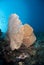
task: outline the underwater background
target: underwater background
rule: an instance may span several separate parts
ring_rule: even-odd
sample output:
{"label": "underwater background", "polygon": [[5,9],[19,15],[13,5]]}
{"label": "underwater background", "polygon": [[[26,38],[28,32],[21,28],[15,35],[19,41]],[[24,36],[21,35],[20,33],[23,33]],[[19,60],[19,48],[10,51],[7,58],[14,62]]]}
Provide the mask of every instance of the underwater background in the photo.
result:
{"label": "underwater background", "polygon": [[[33,27],[35,34],[37,38],[37,41],[35,42],[34,47],[37,48],[38,50],[37,50],[37,54],[39,54],[37,56],[39,56],[39,58],[37,60],[38,60],[38,64],[37,65],[44,65],[43,63],[44,63],[44,0],[0,0],[0,28],[3,33],[2,37],[4,38],[5,34],[7,31],[8,30],[8,20],[9,20],[9,17],[12,13],[15,13],[19,15],[19,17],[24,25],[25,23],[27,23]],[[2,65],[3,64],[3,60],[0,60],[0,65]],[[35,59],[33,57],[31,63],[33,62],[33,60],[35,61]],[[33,64],[28,64],[28,65],[33,65]],[[35,55],[36,56],[36,55]],[[27,62],[28,62],[28,61]],[[36,65],[36,64],[35,64]]]}
{"label": "underwater background", "polygon": [[[9,16],[13,13],[14,13],[18,14],[23,24],[26,23],[27,23],[33,27],[35,32],[44,32],[44,0],[0,0],[0,27],[4,33],[5,32],[7,31],[8,23]],[[4,27],[4,28],[3,29],[3,27]]]}

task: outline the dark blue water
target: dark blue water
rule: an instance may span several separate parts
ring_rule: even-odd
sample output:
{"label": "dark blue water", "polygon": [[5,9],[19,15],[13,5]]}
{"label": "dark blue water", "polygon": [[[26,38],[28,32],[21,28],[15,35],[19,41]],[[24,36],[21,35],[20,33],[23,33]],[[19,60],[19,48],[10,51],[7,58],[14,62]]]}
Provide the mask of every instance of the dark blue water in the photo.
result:
{"label": "dark blue water", "polygon": [[43,32],[44,30],[44,0],[0,0],[0,27],[4,33],[5,32],[7,31],[8,24],[8,20],[9,16],[13,13],[15,13],[19,15],[21,20],[23,24],[28,23],[29,24],[34,28],[35,32]]}

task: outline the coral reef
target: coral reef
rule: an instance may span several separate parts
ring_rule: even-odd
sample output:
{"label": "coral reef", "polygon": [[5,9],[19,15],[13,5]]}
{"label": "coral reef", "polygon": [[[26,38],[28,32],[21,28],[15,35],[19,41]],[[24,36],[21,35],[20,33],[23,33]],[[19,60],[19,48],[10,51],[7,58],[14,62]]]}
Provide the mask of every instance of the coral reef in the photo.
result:
{"label": "coral reef", "polygon": [[[9,62],[5,62],[5,64],[4,65],[7,63],[8,64],[9,63],[10,65],[12,60],[13,62],[14,61],[15,64],[17,65],[19,63],[15,63],[16,62],[18,62],[18,58],[17,61],[16,61],[16,57],[22,57],[22,54],[23,53],[24,53],[25,53],[25,54],[24,54],[23,55],[24,56],[26,54],[26,56],[28,53],[29,56],[23,60],[21,59],[24,65],[44,65],[44,34],[39,34],[41,33],[37,34],[39,33],[36,34],[37,38],[36,42],[29,47],[27,48],[28,47],[24,47],[26,46],[22,44],[22,46],[17,50],[11,51],[9,44],[9,40],[7,36],[4,37],[4,39],[2,35],[4,34],[1,32],[0,37],[0,60],[5,59]],[[13,63],[12,61],[12,65]]]}
{"label": "coral reef", "polygon": [[10,18],[9,19],[8,29],[8,33],[10,40],[10,46],[12,50],[19,49],[22,44],[22,43],[27,47],[33,44],[36,40],[36,36],[34,34],[33,29],[30,25],[26,24],[23,25],[19,18],[17,14],[11,14]]}
{"label": "coral reef", "polygon": [[[23,25],[19,19],[19,16],[15,15],[17,14],[12,14],[10,17],[9,21],[8,30],[7,34],[6,34],[2,32],[1,31],[0,29],[0,59],[6,60],[5,61],[5,62],[10,65],[11,65],[11,63],[12,61],[12,65],[14,64],[16,65],[20,64],[19,65],[23,64],[21,65],[40,65],[44,64],[44,54],[43,56],[44,52],[44,34],[39,34],[41,33],[38,34],[37,32],[36,36],[32,27],[30,25],[26,24]],[[6,65],[5,63],[4,65]],[[36,39],[36,37],[37,37],[37,38]],[[9,64],[9,63],[10,63],[10,64]]]}

